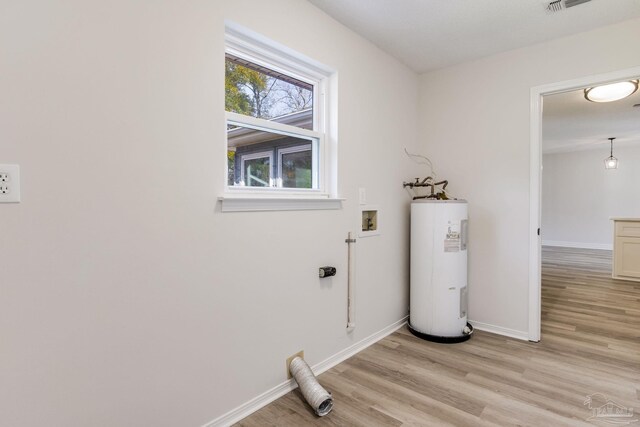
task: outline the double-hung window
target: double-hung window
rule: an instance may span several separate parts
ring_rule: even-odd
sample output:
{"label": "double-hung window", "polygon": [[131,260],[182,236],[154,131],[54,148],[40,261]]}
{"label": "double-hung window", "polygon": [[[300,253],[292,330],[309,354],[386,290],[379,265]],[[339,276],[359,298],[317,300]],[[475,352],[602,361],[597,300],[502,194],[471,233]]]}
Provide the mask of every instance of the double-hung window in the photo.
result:
{"label": "double-hung window", "polygon": [[287,49],[227,25],[225,43],[225,96],[227,153],[226,196],[266,198],[286,197],[291,198],[318,199],[335,197],[335,168],[331,160],[331,139],[328,135],[330,113],[329,90],[332,74],[330,70]]}

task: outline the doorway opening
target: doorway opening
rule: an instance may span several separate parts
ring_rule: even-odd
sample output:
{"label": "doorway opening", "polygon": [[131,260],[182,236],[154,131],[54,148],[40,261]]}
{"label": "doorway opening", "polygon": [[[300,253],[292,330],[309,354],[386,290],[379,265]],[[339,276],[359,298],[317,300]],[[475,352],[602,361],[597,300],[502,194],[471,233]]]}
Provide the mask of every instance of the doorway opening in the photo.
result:
{"label": "doorway opening", "polygon": [[[542,229],[544,224],[542,220],[543,164],[543,151],[552,152],[566,150],[584,151],[590,148],[598,149],[598,153],[609,154],[609,149],[601,150],[608,142],[607,138],[617,135],[609,135],[605,138],[592,130],[598,126],[595,120],[590,121],[592,135],[587,138],[586,133],[591,129],[587,126],[574,123],[565,124],[569,128],[573,127],[582,131],[581,135],[576,134],[573,138],[556,138],[555,146],[549,147],[549,128],[543,128],[543,101],[545,109],[557,107],[560,111],[571,103],[576,103],[578,100],[584,104],[576,104],[578,109],[585,109],[590,102],[584,98],[584,89],[615,82],[637,79],[640,74],[640,66],[632,69],[622,70],[602,75],[592,76],[532,88],[531,92],[530,189],[530,230],[532,238],[530,239],[529,282],[529,341],[539,341],[541,337],[542,314],[542,245],[546,241],[557,246],[568,243],[570,239],[564,241],[557,237],[549,238],[551,230]],[[603,237],[583,236],[582,239],[593,240],[593,242],[578,242],[577,245],[588,243],[597,243]],[[578,122],[581,112],[566,116]],[[604,160],[606,156],[602,154],[602,161],[598,166],[605,170]],[[561,176],[554,179],[565,177],[576,178],[570,175],[561,175],[565,172],[559,172]],[[599,217],[599,229],[602,234],[602,217]],[[589,193],[588,183],[585,182],[584,191]],[[561,231],[555,236],[568,236]],[[568,165],[563,164],[557,170],[561,170]],[[601,130],[611,133],[611,128]],[[625,130],[621,128],[620,135],[624,134]],[[555,129],[558,135],[563,133]],[[595,147],[596,143],[605,143]],[[561,194],[556,197],[568,196]],[[607,121],[606,117],[601,120]]]}

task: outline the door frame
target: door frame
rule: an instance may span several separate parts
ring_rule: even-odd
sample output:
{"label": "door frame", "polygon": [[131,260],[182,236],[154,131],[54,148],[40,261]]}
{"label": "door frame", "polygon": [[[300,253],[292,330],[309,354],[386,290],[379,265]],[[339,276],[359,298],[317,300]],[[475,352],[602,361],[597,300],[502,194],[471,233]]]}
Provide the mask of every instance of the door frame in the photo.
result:
{"label": "door frame", "polygon": [[591,75],[569,80],[532,87],[530,93],[530,221],[530,232],[529,259],[529,316],[528,329],[529,341],[540,342],[541,328],[541,238],[537,231],[541,226],[541,193],[542,163],[542,124],[543,96],[575,90],[617,81],[634,79],[640,77],[640,66],[601,74]]}

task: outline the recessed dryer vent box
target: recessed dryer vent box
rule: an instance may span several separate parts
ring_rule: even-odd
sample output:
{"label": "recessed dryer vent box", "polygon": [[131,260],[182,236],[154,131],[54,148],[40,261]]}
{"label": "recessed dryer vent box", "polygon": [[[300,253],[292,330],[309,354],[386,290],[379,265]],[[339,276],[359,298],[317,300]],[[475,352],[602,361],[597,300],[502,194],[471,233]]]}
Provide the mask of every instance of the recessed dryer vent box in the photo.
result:
{"label": "recessed dryer vent box", "polygon": [[370,236],[379,235],[380,233],[379,223],[380,217],[379,208],[372,206],[362,206],[360,211],[361,213],[361,222],[359,234],[359,237],[366,237]]}

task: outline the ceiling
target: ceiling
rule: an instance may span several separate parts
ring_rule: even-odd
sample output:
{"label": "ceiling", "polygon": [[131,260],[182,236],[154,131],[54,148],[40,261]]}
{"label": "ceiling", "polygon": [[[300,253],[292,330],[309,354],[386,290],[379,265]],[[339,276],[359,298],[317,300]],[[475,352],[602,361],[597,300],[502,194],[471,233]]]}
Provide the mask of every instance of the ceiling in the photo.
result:
{"label": "ceiling", "polygon": [[392,55],[417,72],[422,73],[498,53],[585,31],[640,16],[640,0],[596,0],[554,13],[547,11],[549,1],[541,0],[308,0],[313,4]]}
{"label": "ceiling", "polygon": [[628,97],[618,101],[606,103],[595,103],[585,100],[583,89],[559,94],[548,95],[543,98],[543,153],[564,152],[600,148],[605,149],[609,147],[608,137],[617,137],[614,144],[618,146],[636,144],[640,144],[640,107],[633,106],[640,103],[640,90]]}

